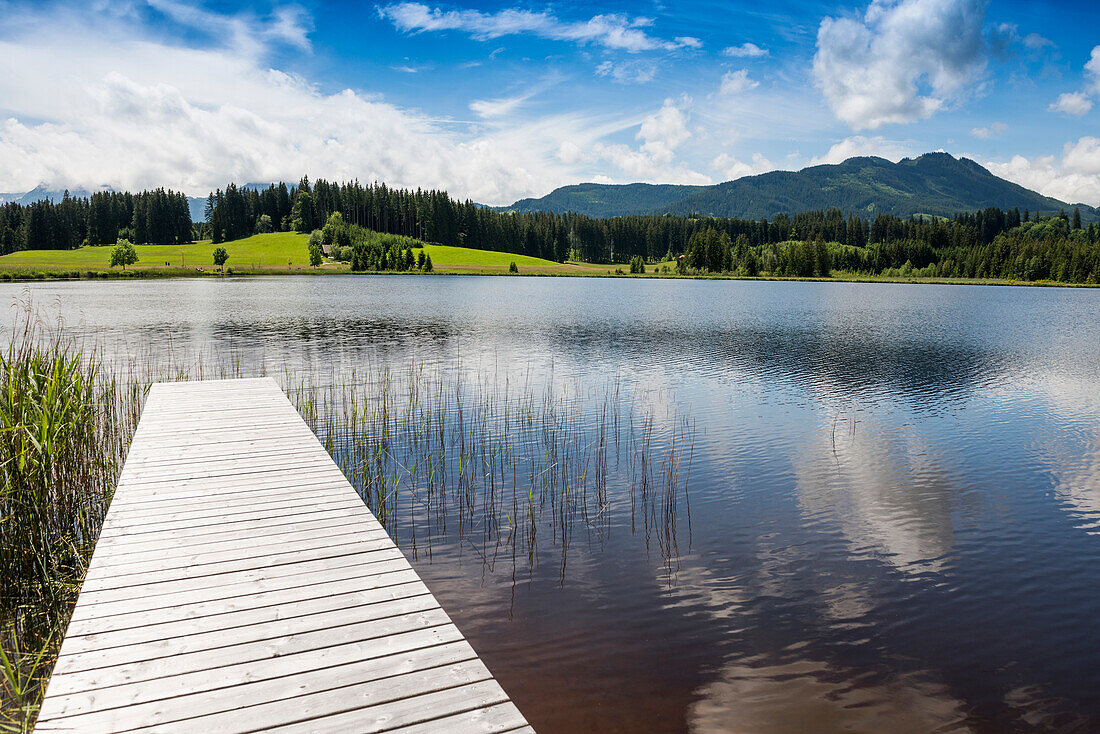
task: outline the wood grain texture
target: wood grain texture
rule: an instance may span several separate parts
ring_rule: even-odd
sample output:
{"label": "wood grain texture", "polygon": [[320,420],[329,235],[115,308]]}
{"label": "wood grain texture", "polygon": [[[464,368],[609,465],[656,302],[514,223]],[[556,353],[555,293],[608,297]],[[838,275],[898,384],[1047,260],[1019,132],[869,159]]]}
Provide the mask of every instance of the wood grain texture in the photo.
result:
{"label": "wood grain texture", "polygon": [[270,378],[157,384],[151,390],[42,705],[37,732],[219,731],[450,732],[531,731],[525,720],[277,386]]}

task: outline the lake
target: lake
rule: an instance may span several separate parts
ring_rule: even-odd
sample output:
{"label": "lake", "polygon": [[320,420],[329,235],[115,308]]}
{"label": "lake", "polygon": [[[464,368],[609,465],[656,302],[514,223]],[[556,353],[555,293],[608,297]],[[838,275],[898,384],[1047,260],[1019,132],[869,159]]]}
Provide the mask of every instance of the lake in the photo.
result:
{"label": "lake", "polygon": [[[0,295],[11,303],[30,295],[40,312],[60,314],[110,355],[187,365],[231,362],[245,375],[266,372],[285,382],[331,387],[391,371],[400,391],[416,372],[449,391],[448,405],[475,413],[528,396],[532,411],[551,404],[580,452],[566,461],[606,462],[605,482],[568,513],[552,497],[531,516],[538,535],[510,545],[479,516],[399,498],[390,529],[431,589],[538,731],[619,731],[1087,731],[1100,729],[1100,351],[1100,290],[926,285],[492,277],[336,276],[2,284]],[[554,470],[530,435],[509,450],[513,486],[516,461]],[[672,483],[638,491],[639,457],[645,452],[658,485],[668,456],[678,455]],[[316,424],[340,454],[345,427],[338,416]],[[494,519],[520,525],[518,516],[502,510]],[[470,491],[488,492],[480,475]]]}

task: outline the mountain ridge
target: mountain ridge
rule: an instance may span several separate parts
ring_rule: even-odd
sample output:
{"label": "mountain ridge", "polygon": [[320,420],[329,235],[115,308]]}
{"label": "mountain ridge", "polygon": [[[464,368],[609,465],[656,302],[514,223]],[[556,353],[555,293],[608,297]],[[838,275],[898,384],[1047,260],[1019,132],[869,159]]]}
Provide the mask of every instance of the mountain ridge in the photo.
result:
{"label": "mountain ridge", "polygon": [[[104,192],[116,192],[113,187],[106,185],[98,187],[94,190],[79,188],[60,188],[41,182],[32,190],[25,192],[0,193],[0,205],[15,203],[26,206],[42,200],[50,200],[56,203],[62,199],[66,190],[71,198],[81,198],[90,199],[93,193]],[[193,222],[203,221],[207,197],[189,197],[188,201],[190,215]],[[258,186],[260,184],[248,184]]]}
{"label": "mountain ridge", "polygon": [[905,216],[920,214],[946,216],[993,207],[1048,214],[1079,207],[1085,221],[1100,221],[1100,209],[1083,203],[1066,203],[998,177],[971,159],[937,151],[895,162],[872,156],[853,157],[837,164],[821,164],[796,171],[773,171],[706,186],[663,184],[608,184],[582,183],[558,188],[543,197],[522,199],[509,206],[495,208],[499,211],[549,211],[560,213],[571,211],[598,218],[639,214],[697,215],[748,219],[773,218],[778,214],[837,208],[868,218],[884,213]]}

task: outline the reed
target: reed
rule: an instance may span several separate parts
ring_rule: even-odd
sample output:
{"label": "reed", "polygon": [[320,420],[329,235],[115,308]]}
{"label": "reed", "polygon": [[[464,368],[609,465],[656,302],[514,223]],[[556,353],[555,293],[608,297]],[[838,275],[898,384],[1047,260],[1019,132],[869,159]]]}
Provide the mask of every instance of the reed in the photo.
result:
{"label": "reed", "polygon": [[83,350],[60,323],[51,324],[38,318],[28,304],[17,316],[12,340],[0,358],[0,568],[4,572],[0,593],[0,669],[3,673],[2,726],[10,730],[27,730],[33,719],[44,674],[50,669],[104,517],[118,472],[138,419],[145,392],[132,383],[104,371],[94,351]]}
{"label": "reed", "polygon": [[78,331],[40,316],[29,299],[17,306],[9,344],[0,357],[0,601],[0,731],[29,731],[103,522],[150,385],[158,381],[187,379],[191,376],[227,377],[241,374],[241,363],[231,357],[211,365],[201,357],[182,363],[144,353],[121,362],[105,363],[97,346],[86,342]]}
{"label": "reed", "polygon": [[[683,540],[679,524],[689,509],[687,487],[694,446],[694,426],[682,418],[655,409],[614,380],[602,385],[564,385],[551,376],[539,389],[505,375],[412,365],[398,370],[382,363],[346,372],[300,376],[284,366],[278,378],[293,403],[394,540],[417,557],[431,558],[444,542],[473,550],[491,574],[501,561],[510,564],[512,580],[550,559],[564,584],[571,552],[579,545],[600,544],[615,531],[641,534],[671,566]],[[100,349],[60,322],[42,319],[27,300],[18,311],[8,349],[0,358],[0,691],[0,732],[30,730],[148,392],[153,382],[265,375],[266,364],[249,365],[235,354],[177,355],[173,349],[135,354],[121,361],[105,361]]]}
{"label": "reed", "polygon": [[322,383],[304,383],[287,389],[293,402],[366,503],[400,545],[430,558],[441,537],[474,550],[491,570],[499,556],[532,570],[545,555],[539,548],[554,550],[563,581],[570,548],[577,533],[598,544],[612,532],[616,503],[630,507],[628,530],[643,533],[647,544],[651,542],[668,562],[679,553],[679,521],[689,508],[686,488],[694,446],[694,425],[684,419],[660,415],[626,397],[618,380],[596,388],[570,390],[551,382],[537,392],[526,385],[519,389],[506,377],[413,367],[399,374],[384,367],[331,375]]}

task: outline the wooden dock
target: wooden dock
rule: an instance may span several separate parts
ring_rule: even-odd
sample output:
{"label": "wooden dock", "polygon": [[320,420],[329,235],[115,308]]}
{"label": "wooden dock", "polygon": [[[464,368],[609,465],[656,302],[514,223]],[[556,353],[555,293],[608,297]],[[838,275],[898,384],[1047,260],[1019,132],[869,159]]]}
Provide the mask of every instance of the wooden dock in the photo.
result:
{"label": "wooden dock", "polygon": [[159,384],[152,388],[47,690],[37,732],[220,732],[289,731],[320,732],[437,732],[532,731],[525,720],[272,379],[251,379]]}

